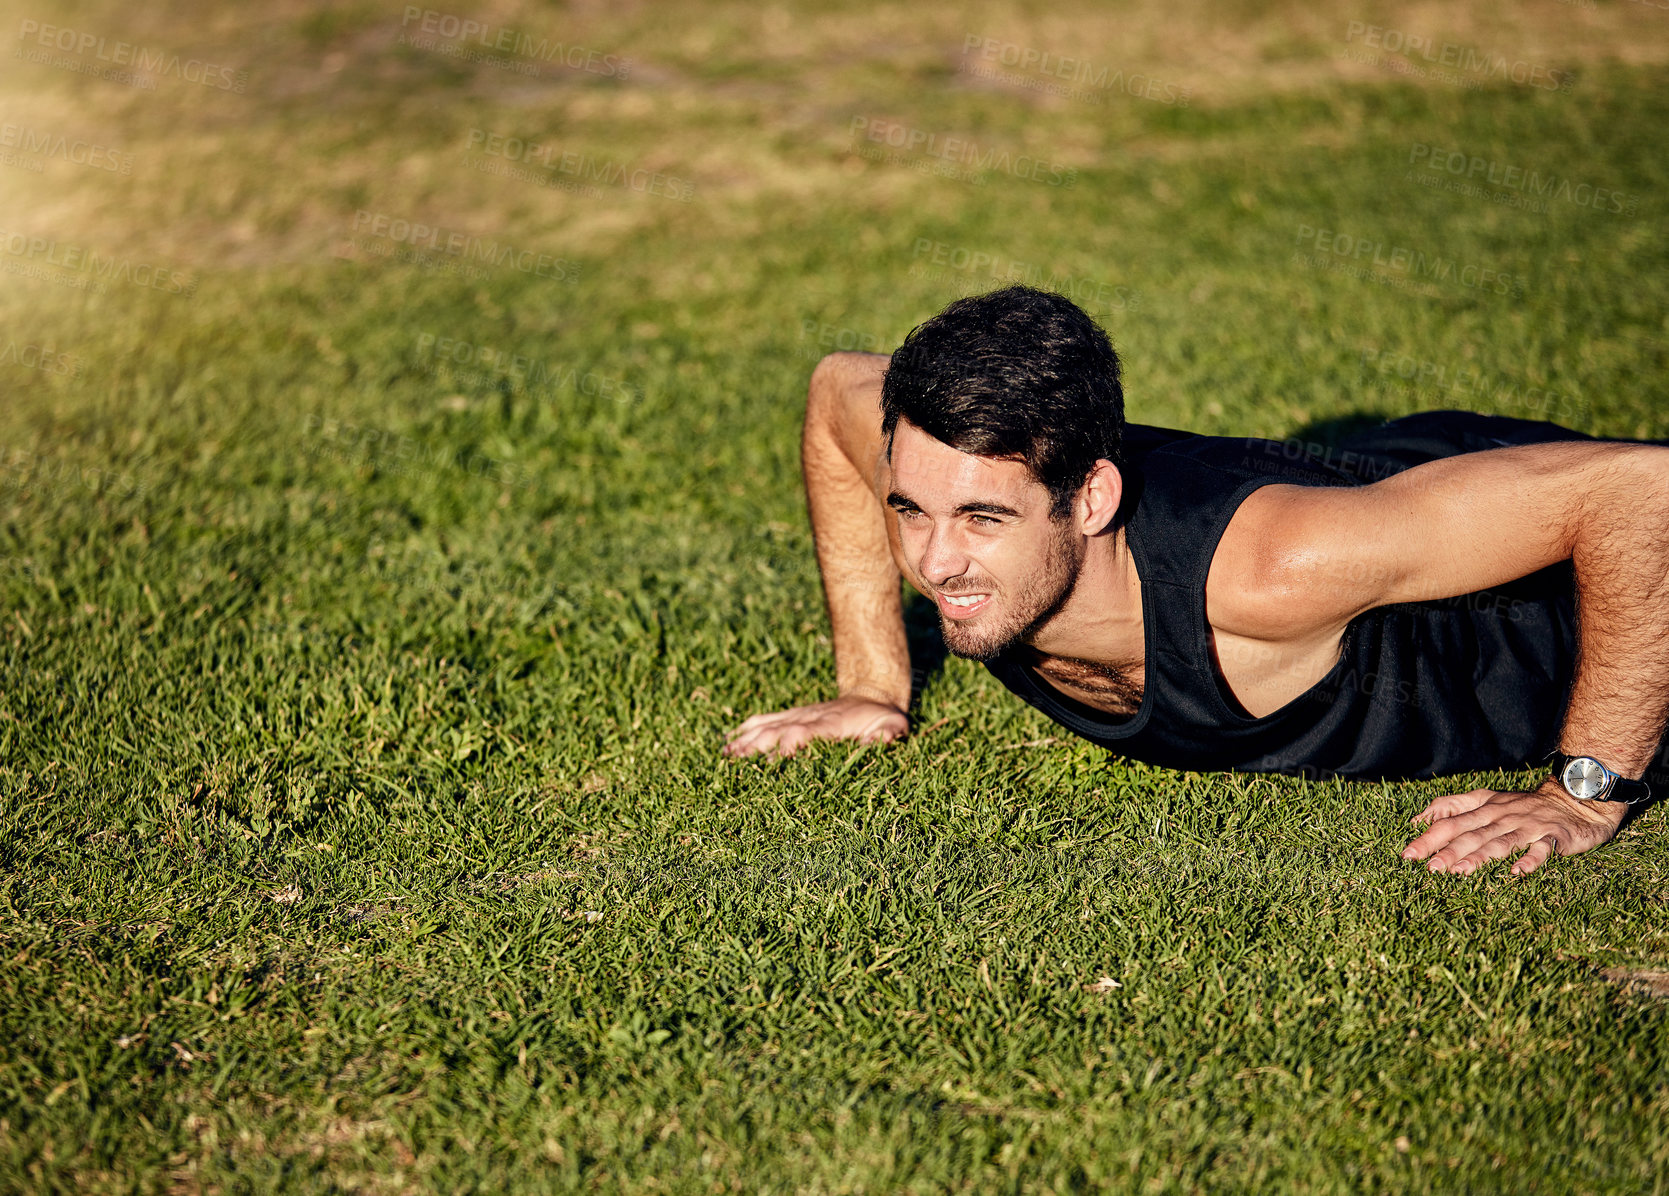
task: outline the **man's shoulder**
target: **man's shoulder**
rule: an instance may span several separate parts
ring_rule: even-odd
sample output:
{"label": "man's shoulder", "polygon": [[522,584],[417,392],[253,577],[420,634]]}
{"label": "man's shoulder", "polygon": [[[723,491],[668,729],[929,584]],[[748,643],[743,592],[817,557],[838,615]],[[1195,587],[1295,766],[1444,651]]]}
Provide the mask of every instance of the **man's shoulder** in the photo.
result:
{"label": "man's shoulder", "polygon": [[1326,580],[1327,564],[1306,551],[1306,529],[1301,522],[1317,509],[1311,500],[1319,495],[1314,487],[1297,487],[1279,482],[1254,489],[1233,511],[1212,555],[1207,581],[1208,622],[1215,628],[1259,639],[1284,640],[1293,635],[1308,636],[1316,630],[1306,599],[1313,597],[1314,588]]}
{"label": "man's shoulder", "polygon": [[1301,457],[1288,462],[1281,453],[1281,443],[1258,438],[1210,436],[1145,425],[1130,425],[1126,451],[1125,520],[1138,561],[1156,579],[1194,589],[1204,582],[1209,564],[1232,520],[1242,528],[1257,522],[1256,544],[1263,547],[1270,541],[1263,522],[1239,517],[1240,509],[1263,489],[1337,488],[1343,479]]}

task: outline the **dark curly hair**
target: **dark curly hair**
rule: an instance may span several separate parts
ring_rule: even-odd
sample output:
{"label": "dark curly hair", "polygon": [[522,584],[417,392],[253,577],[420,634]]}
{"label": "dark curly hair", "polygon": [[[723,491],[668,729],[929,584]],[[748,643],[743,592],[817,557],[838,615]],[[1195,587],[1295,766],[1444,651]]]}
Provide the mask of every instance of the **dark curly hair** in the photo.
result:
{"label": "dark curly hair", "polygon": [[883,433],[889,450],[900,418],[954,449],[974,455],[1019,458],[1051,495],[1051,516],[1058,520],[1070,513],[1072,501],[1099,458],[1120,465],[1124,413],[1119,360],[1105,332],[1085,312],[1063,296],[1023,285],[958,300],[913,330],[891,357],[882,390]]}

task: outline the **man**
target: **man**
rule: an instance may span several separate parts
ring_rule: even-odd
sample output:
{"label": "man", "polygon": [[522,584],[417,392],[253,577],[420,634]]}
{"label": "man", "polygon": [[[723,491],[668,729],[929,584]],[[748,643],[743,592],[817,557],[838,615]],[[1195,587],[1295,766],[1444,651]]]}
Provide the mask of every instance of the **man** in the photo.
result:
{"label": "man", "polygon": [[1064,297],[1019,287],[958,301],[913,332],[893,355],[833,354],[814,370],[802,442],[810,513],[832,626],[838,698],[746,720],[725,747],[730,754],[791,753],[812,739],[891,740],[908,733],[911,673],[901,615],[900,574],[937,605],[948,650],[983,662],[1012,690],[1072,731],[1122,754],[1171,767],[1287,772],[1313,776],[1413,778],[1555,760],[1554,774],[1532,791],[1477,790],[1436,799],[1413,820],[1429,824],[1402,855],[1459,875],[1518,852],[1514,875],[1607,842],[1651,786],[1640,779],[1664,734],[1669,698],[1669,448],[1595,439],[1548,424],[1448,411],[1393,421],[1333,460],[1292,459],[1279,442],[1199,436],[1125,424],[1118,360],[1103,331]]}

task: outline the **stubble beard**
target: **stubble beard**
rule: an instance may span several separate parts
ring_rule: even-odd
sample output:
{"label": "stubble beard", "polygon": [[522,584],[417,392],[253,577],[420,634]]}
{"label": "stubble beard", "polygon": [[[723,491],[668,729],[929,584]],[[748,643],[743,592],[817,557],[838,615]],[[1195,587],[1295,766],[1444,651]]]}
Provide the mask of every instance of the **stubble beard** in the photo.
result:
{"label": "stubble beard", "polygon": [[1001,615],[1001,621],[990,621],[987,626],[975,627],[940,615],[942,636],[948,652],[963,658],[985,662],[1025,641],[1055,616],[1073,592],[1082,568],[1085,551],[1082,540],[1072,533],[1069,521],[1061,520],[1043,565],[1012,588],[1013,602],[1011,607],[993,612]]}

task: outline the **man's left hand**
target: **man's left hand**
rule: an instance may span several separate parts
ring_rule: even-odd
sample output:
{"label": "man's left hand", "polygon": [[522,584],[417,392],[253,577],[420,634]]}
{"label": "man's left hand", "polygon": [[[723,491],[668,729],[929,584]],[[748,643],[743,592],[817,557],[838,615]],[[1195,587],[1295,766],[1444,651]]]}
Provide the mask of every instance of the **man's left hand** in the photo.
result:
{"label": "man's left hand", "polygon": [[1598,847],[1614,838],[1627,812],[1626,803],[1582,802],[1570,797],[1556,779],[1551,778],[1533,791],[1499,791],[1483,789],[1438,798],[1411,820],[1416,825],[1427,823],[1431,825],[1402,851],[1403,860],[1427,860],[1430,871],[1467,875],[1491,860],[1503,859],[1522,848],[1524,854],[1511,866],[1512,875],[1528,875],[1555,854],[1570,856]]}

